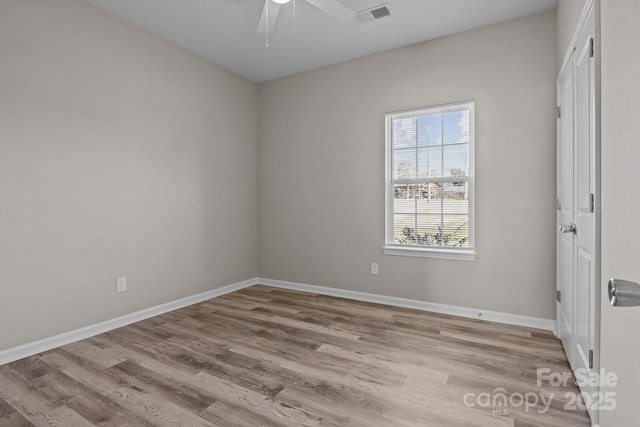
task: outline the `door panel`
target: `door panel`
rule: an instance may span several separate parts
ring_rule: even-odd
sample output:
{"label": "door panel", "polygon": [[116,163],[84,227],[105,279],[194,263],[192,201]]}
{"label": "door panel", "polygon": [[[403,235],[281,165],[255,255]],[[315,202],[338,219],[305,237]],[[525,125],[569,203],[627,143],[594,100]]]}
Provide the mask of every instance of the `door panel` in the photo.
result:
{"label": "door panel", "polygon": [[591,274],[592,265],[590,253],[579,248],[577,252],[577,270],[576,317],[576,351],[577,360],[574,361],[576,369],[581,368],[589,369],[590,331],[590,318],[589,314],[590,300],[590,294],[579,288],[585,284],[590,283],[592,279]]}
{"label": "door panel", "polygon": [[559,275],[559,282],[561,293],[561,303],[559,303],[559,336],[565,348],[570,365],[573,367],[574,351],[574,306],[572,286],[573,282],[573,272],[572,268],[573,262],[573,242],[565,237],[560,239],[559,246],[559,261],[558,265]]}
{"label": "door panel", "polygon": [[[573,223],[574,210],[573,181],[573,161],[574,157],[573,132],[574,70],[573,57],[572,55],[558,86],[558,101],[561,108],[561,113],[558,122],[558,202],[557,225]],[[573,261],[574,235],[569,233],[559,233],[557,241],[557,288],[560,293],[560,300],[557,307],[558,335],[564,346],[570,364],[573,368],[574,350],[574,318]]]}

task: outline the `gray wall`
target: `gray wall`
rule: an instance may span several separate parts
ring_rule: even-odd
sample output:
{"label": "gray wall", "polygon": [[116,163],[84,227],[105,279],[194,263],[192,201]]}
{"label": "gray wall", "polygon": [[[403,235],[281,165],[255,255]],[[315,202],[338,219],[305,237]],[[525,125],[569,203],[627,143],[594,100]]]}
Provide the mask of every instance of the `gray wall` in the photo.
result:
{"label": "gray wall", "polygon": [[[257,256],[257,86],[79,0],[0,0],[0,266],[0,350],[256,276]],[[116,295],[115,277],[128,276],[130,291]]]}
{"label": "gray wall", "polygon": [[[548,12],[260,84],[259,89],[259,275],[263,277],[519,314],[551,319],[555,317],[555,123],[556,29],[555,12]],[[381,249],[384,243],[384,112],[470,99],[476,100],[476,191],[477,261],[471,262],[385,256]],[[380,262],[380,276],[368,275],[371,261]]]}
{"label": "gray wall", "polygon": [[[0,336],[0,350],[249,278],[259,276],[548,318],[554,317],[554,100],[555,54],[548,46],[556,44],[554,13],[547,13],[392,51],[273,81],[258,86],[79,0],[1,0],[0,15],[0,323],[10,326]],[[469,262],[383,256],[381,249],[384,238],[384,112],[468,99],[476,99],[478,260]],[[129,292],[115,294],[115,277],[128,276]],[[371,261],[380,262],[380,277],[368,275]]]}

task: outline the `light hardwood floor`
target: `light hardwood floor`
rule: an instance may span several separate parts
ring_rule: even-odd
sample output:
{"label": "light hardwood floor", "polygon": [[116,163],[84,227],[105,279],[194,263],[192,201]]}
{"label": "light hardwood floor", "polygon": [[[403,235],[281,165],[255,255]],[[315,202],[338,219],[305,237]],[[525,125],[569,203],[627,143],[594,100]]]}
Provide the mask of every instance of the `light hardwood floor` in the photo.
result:
{"label": "light hardwood floor", "polygon": [[[563,409],[570,400],[566,393],[577,393],[574,383],[559,388],[536,384],[536,368],[547,368],[552,372],[570,371],[560,343],[550,332],[279,289],[258,285],[0,367],[0,425],[5,426],[191,426],[312,425],[335,426],[589,426],[587,412]],[[542,395],[552,403],[546,413],[541,400],[536,407],[524,408],[520,395],[532,403]],[[487,406],[495,396],[504,393],[512,401],[506,406]]]}

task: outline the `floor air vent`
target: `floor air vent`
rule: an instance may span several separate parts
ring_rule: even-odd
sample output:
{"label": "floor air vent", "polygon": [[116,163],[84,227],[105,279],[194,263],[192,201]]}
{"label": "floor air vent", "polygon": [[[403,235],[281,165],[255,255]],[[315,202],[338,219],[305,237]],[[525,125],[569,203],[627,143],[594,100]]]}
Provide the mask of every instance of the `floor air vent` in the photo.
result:
{"label": "floor air vent", "polygon": [[357,22],[363,23],[379,19],[386,17],[390,15],[390,8],[386,5],[381,5],[359,12],[356,16]]}

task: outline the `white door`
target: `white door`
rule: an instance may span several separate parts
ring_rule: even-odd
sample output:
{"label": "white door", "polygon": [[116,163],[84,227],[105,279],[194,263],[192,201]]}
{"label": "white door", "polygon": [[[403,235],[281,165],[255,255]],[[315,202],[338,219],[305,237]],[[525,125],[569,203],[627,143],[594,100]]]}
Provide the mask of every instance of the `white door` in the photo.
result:
{"label": "white door", "polygon": [[[595,43],[595,16],[592,8],[578,34],[575,48],[558,83],[558,99],[561,111],[558,127],[558,241],[557,277],[560,294],[557,310],[557,321],[558,334],[563,343],[570,365],[579,377],[592,379],[599,368],[599,313],[600,305],[599,266],[599,231],[597,227],[598,192],[597,169],[597,141]],[[597,383],[588,381],[578,381],[579,385],[593,422],[597,422]]]}
{"label": "white door", "polygon": [[[574,69],[573,56],[572,54],[566,68],[560,79],[558,86],[558,105],[560,106],[558,122],[557,171],[557,189],[558,193],[557,206],[557,226],[572,224],[574,220],[573,162],[574,156],[573,132],[574,120],[573,116],[574,82]],[[574,352],[574,300],[573,257],[574,237],[573,233],[558,233],[557,244],[557,288],[558,292],[557,317],[557,333],[563,344],[570,364],[573,368]]]}
{"label": "white door", "polygon": [[[598,257],[596,241],[596,142],[595,69],[595,20],[593,10],[589,15],[579,35],[574,56],[575,60],[574,109],[575,124],[574,179],[574,220],[576,228],[574,251],[575,297],[575,341],[574,369],[579,369],[591,376],[598,365],[597,336],[599,321],[599,298]],[[596,386],[588,382],[581,386],[592,420],[596,421],[595,407],[598,402],[591,402],[598,391]]]}

